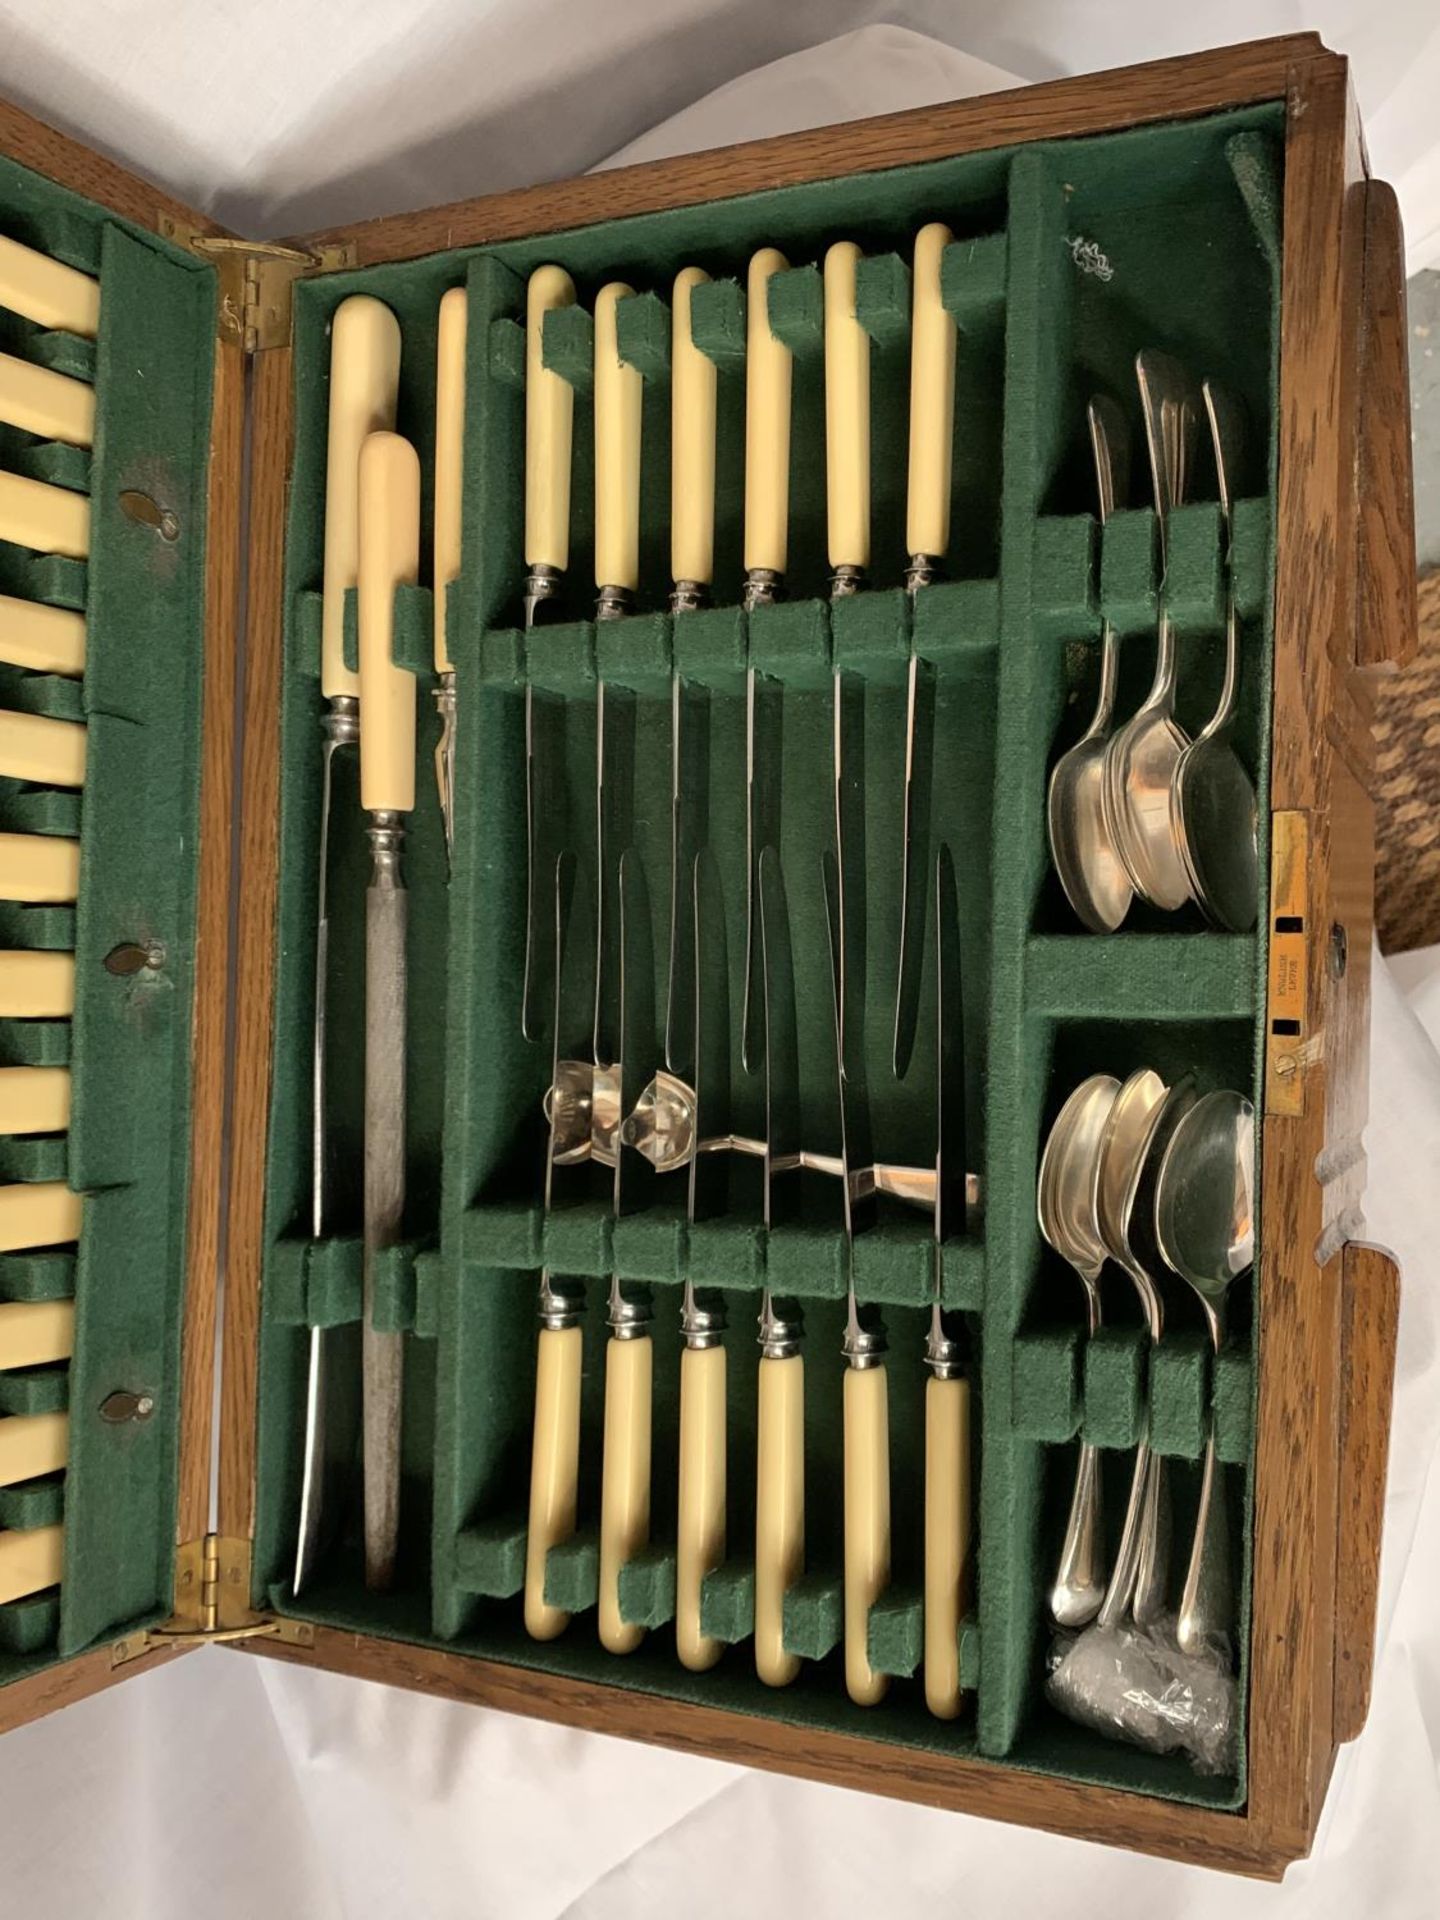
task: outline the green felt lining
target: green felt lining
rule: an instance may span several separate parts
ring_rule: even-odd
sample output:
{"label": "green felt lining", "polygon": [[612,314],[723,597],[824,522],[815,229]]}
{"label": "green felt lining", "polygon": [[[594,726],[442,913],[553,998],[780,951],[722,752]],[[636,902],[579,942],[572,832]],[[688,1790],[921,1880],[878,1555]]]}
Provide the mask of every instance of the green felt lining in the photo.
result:
{"label": "green felt lining", "polygon": [[[1083,405],[1108,387],[1138,427],[1130,367],[1138,345],[1161,344],[1237,385],[1256,433],[1238,488],[1235,549],[1244,661],[1236,746],[1263,784],[1268,723],[1275,287],[1251,225],[1280,105],[1176,126],[832,181],[300,285],[296,305],[296,450],[288,537],[276,1068],[269,1147],[256,1588],[310,1618],[904,1745],[983,1755],[1207,1804],[1238,1805],[1244,1778],[1214,1784],[1057,1723],[1042,1705],[1044,1599],[1061,1533],[1068,1457],[1081,1424],[1123,1476],[1148,1375],[1153,1426],[1186,1508],[1213,1404],[1242,1544],[1248,1529],[1253,1333],[1243,1302],[1233,1343],[1212,1365],[1184,1317],[1150,1364],[1126,1311],[1081,1357],[1079,1288],[1042,1254],[1032,1186],[1044,1127],[1085,1072],[1198,1066],[1203,1085],[1254,1086],[1264,944],[1142,909],[1110,940],[1080,935],[1047,868],[1043,818],[1046,767],[1089,719],[1102,617],[1122,634],[1121,710],[1146,690],[1159,578],[1143,470],[1102,536],[1096,525]],[[649,882],[657,979],[667,961],[670,669],[710,695],[706,806],[727,918],[734,1126],[759,1132],[760,1087],[738,1062],[744,879],[743,716],[747,664],[784,689],[780,834],[797,960],[801,1134],[817,1149],[835,1145],[833,1026],[818,855],[829,834],[830,675],[837,662],[864,692],[865,878],[873,942],[864,1044],[877,1154],[923,1162],[933,1106],[933,956],[926,952],[916,1055],[904,1083],[889,1075],[906,667],[912,651],[931,666],[938,705],[932,832],[955,848],[963,921],[970,1166],[984,1181],[983,1212],[945,1250],[946,1296],[965,1311],[976,1356],[978,1593],[960,1648],[977,1713],[943,1727],[924,1712],[916,1679],[923,1309],[929,1274],[928,1221],[894,1206],[856,1247],[856,1280],[890,1331],[895,1583],[871,1617],[871,1649],[896,1679],[884,1709],[858,1715],[840,1679],[839,1342],[845,1272],[833,1182],[806,1174],[796,1217],[765,1232],[753,1167],[736,1167],[723,1216],[687,1226],[683,1179],[645,1181],[618,1223],[596,1169],[567,1171],[548,1220],[539,1206],[547,1052],[519,1034],[525,926],[524,689],[529,680],[557,772],[541,843],[592,858],[596,676],[633,694],[635,843]],[[412,1045],[409,1221],[421,1342],[410,1342],[401,1589],[382,1601],[359,1591],[352,1530],[297,1606],[284,1591],[294,1531],[307,1324],[350,1325],[358,1306],[357,1192],[342,1178],[328,1240],[308,1235],[308,1037],[319,701],[316,687],[327,319],[341,297],[363,289],[391,302],[404,329],[399,428],[416,439],[429,486],[435,307],[455,284],[470,296],[464,574],[449,603],[460,712],[456,861],[446,897],[428,766],[433,737],[424,586],[397,609],[401,656],[421,669],[420,803],[410,825]],[[582,1616],[594,1605],[605,1285],[613,1267],[656,1313],[653,1544],[624,1576],[623,1606],[652,1630],[627,1662],[605,1656],[583,1616],[559,1642],[529,1642],[519,1625],[534,1356],[534,1269],[542,1258],[584,1287],[580,1533],[548,1557],[547,1595]],[[594,624],[590,408],[576,405],[572,556],[550,623],[519,633],[524,277],[552,257],[575,275],[580,304],[546,320],[544,357],[585,395],[595,290],[616,276],[640,290],[620,307],[621,349],[645,375],[641,596],[632,618]],[[806,1662],[793,1689],[761,1689],[744,1645],[752,1609],[754,1314],[766,1282],[802,1304],[806,1322],[808,1572],[786,1601],[786,1638]],[[687,1676],[672,1655],[673,1551],[678,1285],[688,1273],[729,1303],[730,1558],[704,1582],[702,1620],[731,1649],[711,1675]],[[917,226],[939,216],[953,227],[942,284],[960,323],[955,488],[947,578],[909,602],[901,589],[908,347],[905,256]],[[874,347],[874,569],[870,591],[832,607],[826,599],[820,257],[841,236],[865,248],[859,306]],[[770,320],[795,353],[790,599],[739,613],[745,258],[762,240],[782,246],[793,266],[770,282]],[[674,270],[696,260],[715,276],[692,310],[718,374],[717,606],[672,620],[668,613],[667,301]],[[1167,596],[1181,626],[1182,718],[1197,725],[1218,683],[1223,605],[1221,530],[1203,455],[1190,504],[1172,518]],[[356,834],[339,851],[332,1020],[356,1029],[363,849]],[[354,1166],[359,1123],[353,1058],[332,1087],[337,1163]]]}
{"label": "green felt lining", "polygon": [[[0,547],[0,590],[86,613],[87,659],[83,682],[0,670],[0,705],[87,723],[86,787],[77,795],[0,782],[0,814],[7,830],[80,836],[79,907],[4,907],[0,927],[5,945],[76,951],[76,1012],[72,1021],[0,1021],[0,1058],[7,1064],[71,1064],[73,1119],[66,1139],[7,1140],[0,1155],[5,1179],[65,1179],[87,1195],[79,1249],[34,1250],[0,1258],[0,1299],[77,1299],[73,1363],[0,1375],[0,1411],[71,1410],[66,1476],[3,1491],[0,1526],[44,1526],[64,1515],[63,1588],[0,1608],[0,1683],[171,1609],[190,1126],[190,1074],[207,500],[216,276],[191,256],[9,162],[0,162],[0,231],[101,279],[100,338],[90,343],[0,313],[0,348],[97,385],[98,415],[93,450],[47,445],[6,432],[2,464],[42,481],[91,493],[91,552],[87,563]],[[176,515],[179,537],[164,543],[121,511],[120,494],[142,490]],[[122,942],[163,944],[163,968],[124,978],[106,972],[103,957]],[[98,1407],[116,1389],[150,1393],[156,1412],[146,1423],[104,1422]]]}

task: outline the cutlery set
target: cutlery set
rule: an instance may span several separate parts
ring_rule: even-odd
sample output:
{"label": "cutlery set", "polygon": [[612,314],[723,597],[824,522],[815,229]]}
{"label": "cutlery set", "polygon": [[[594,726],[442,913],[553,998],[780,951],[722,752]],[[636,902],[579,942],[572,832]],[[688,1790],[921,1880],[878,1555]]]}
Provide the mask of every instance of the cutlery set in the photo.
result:
{"label": "cutlery set", "polygon": [[[70,1444],[63,1386],[74,1344],[73,1249],[80,1235],[83,1202],[64,1178],[72,1083],[68,1064],[0,1065],[0,1150],[9,1184],[0,1184],[0,1548],[0,1604],[40,1595],[60,1582],[63,1550],[62,1483]],[[0,902],[74,909],[80,878],[78,807],[86,767],[86,727],[81,721],[10,706],[29,675],[77,683],[86,671],[84,613],[35,598],[0,595],[0,775],[20,817],[32,788],[70,798],[65,828],[36,831],[0,831]],[[0,353],[0,428],[6,429],[7,464],[26,467],[36,446],[62,452],[77,477],[94,439],[95,396],[92,384],[21,354]],[[95,279],[12,239],[0,239],[0,307],[34,328],[25,337],[36,352],[93,342],[99,326],[99,290]],[[85,492],[10,470],[0,472],[0,540],[28,555],[85,560],[89,550],[90,502]],[[70,1023],[75,1010],[74,951],[21,949],[0,953],[0,1019],[15,1024],[6,1055],[26,1059],[29,1023]]]}

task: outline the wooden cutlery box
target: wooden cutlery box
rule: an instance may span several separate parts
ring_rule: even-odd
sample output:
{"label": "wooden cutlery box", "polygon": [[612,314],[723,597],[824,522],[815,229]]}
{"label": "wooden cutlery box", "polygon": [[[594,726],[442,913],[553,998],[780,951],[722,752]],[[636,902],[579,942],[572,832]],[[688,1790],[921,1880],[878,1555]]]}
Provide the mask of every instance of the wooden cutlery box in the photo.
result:
{"label": "wooden cutlery box", "polygon": [[[94,337],[0,312],[0,349],[95,385],[89,450],[1,428],[0,469],[89,500],[89,536],[66,552],[0,544],[5,623],[21,600],[85,617],[84,676],[0,665],[0,709],[85,726],[83,774],[0,781],[0,832],[76,842],[79,883],[1,904],[4,1065],[70,1067],[69,1130],[0,1138],[6,1204],[0,1307],[74,1300],[73,1356],[0,1371],[0,1460],[11,1421],[42,1423],[62,1450],[0,1493],[0,1725],[14,1725],[208,1642],[852,1787],[1274,1877],[1313,1837],[1337,1747],[1360,1732],[1368,1702],[1398,1290],[1394,1264],[1362,1241],[1363,1147],[1374,869],[1370,736],[1373,676],[1413,645],[1412,505],[1399,217],[1371,180],[1344,61],[1301,34],[252,245],[11,108],[0,109],[0,232],[99,284]],[[847,1698],[841,1657],[841,1337],[846,1243],[835,1215],[806,1211],[768,1232],[755,1209],[687,1226],[683,1178],[611,1218],[599,1189],[542,1211],[550,1047],[523,1035],[526,677],[566,714],[562,806],[583,841],[597,680],[633,691],[635,835],[648,871],[662,965],[669,838],[671,670],[710,693],[705,780],[737,1005],[746,903],[744,754],[747,665],[779,681],[786,697],[780,854],[788,863],[803,1128],[829,1110],[834,1052],[824,898],[813,880],[830,808],[829,688],[841,666],[865,685],[869,919],[888,952],[901,909],[896,797],[911,649],[934,671],[936,768],[930,842],[952,848],[963,961],[966,1132],[979,1203],[940,1251],[945,1304],[965,1324],[972,1409],[972,1566],[958,1656],[965,1703],[953,1720],[927,1712],[922,1666],[923,1362],[932,1268],[931,1223],[889,1214],[855,1243],[856,1284],[886,1317],[890,1395],[891,1583],[870,1612],[868,1655],[890,1690],[878,1706]],[[356,292],[384,301],[402,332],[398,425],[419,449],[428,533],[435,427],[436,321],[443,295],[467,298],[462,569],[447,598],[459,726],[450,864],[428,769],[436,741],[429,558],[394,603],[394,656],[420,683],[416,807],[406,836],[410,888],[405,1237],[377,1263],[376,1322],[405,1335],[405,1409],[398,1577],[370,1593],[342,1539],[297,1599],[291,1591],[306,1419],[306,1353],[315,1326],[346,1342],[361,1313],[364,833],[332,855],[334,1233],[310,1237],[319,679],[329,329],[338,302]],[[1122,637],[1121,702],[1144,697],[1161,590],[1156,518],[1138,485],[1104,523],[1089,478],[1085,404],[1098,387],[1132,410],[1137,349],[1157,345],[1243,400],[1252,434],[1236,487],[1229,574],[1244,634],[1236,745],[1260,792],[1258,931],[1209,930],[1195,908],[1137,909],[1118,932],[1086,933],[1069,912],[1046,850],[1046,771],[1093,706],[1102,622]],[[1191,1511],[1212,1427],[1229,1500],[1243,1709],[1237,1769],[1217,1777],[1062,1720],[1045,1699],[1048,1590],[1079,1437],[1097,1445],[1117,1497],[1145,1423]],[[1047,1126],[1086,1074],[1158,1070],[1247,1091],[1261,1117],[1254,1278],[1236,1288],[1229,1339],[1211,1359],[1197,1318],[1148,1355],[1115,1276],[1115,1315],[1085,1340],[1079,1291],[1036,1228],[1035,1179]],[[645,379],[640,585],[633,612],[592,621],[588,407],[577,397],[571,563],[554,620],[526,632],[521,605],[526,276],[549,261],[572,275],[579,305],[545,333],[545,365],[587,392],[589,306],[603,280],[635,288],[619,352]],[[763,1686],[747,1643],[754,1623],[755,1357],[763,1285],[799,1300],[806,1321],[806,1570],[785,1600],[784,1642],[802,1670],[789,1687]],[[704,1631],[726,1644],[707,1672],[675,1659],[675,1464],[680,1290],[688,1276],[728,1304],[729,1553],[706,1577]],[[654,1300],[653,1488],[649,1545],[623,1569],[619,1604],[643,1642],[623,1657],[595,1634],[596,1491],[606,1282],[613,1272]],[[579,1276],[587,1291],[578,1531],[551,1552],[546,1597],[574,1614],[568,1632],[530,1638],[521,1617],[540,1265]],[[906,595],[907,264],[916,231],[949,226],[943,298],[958,327],[950,546],[942,580]],[[855,308],[871,342],[873,544],[866,590],[828,598],[820,260],[837,238],[864,254]],[[769,321],[794,354],[789,594],[740,609],[746,260],[773,244],[789,269],[769,289]],[[718,370],[715,565],[711,606],[669,613],[668,299],[678,269],[697,262],[712,278],[695,334]],[[1225,633],[1226,545],[1213,485],[1170,516],[1164,581],[1194,696],[1213,705]],[[893,969],[867,988],[871,1106],[891,1159],[923,1163],[938,1090],[933,1046],[900,1082],[887,1065]],[[73,954],[73,1017],[26,1000],[30,956]],[[36,1245],[17,1188],[46,1188],[61,1226]]]}

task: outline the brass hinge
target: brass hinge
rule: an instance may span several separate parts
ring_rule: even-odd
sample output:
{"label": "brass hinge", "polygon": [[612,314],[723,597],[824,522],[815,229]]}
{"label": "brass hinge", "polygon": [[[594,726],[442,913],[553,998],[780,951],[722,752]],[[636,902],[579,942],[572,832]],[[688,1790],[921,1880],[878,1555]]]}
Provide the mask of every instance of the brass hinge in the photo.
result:
{"label": "brass hinge", "polygon": [[188,231],[167,215],[160,217],[161,234],[214,265],[219,278],[218,329],[221,338],[240,345],[246,353],[255,353],[289,345],[292,336],[293,290],[297,280],[348,268],[355,264],[355,248],[347,242],[310,251]]}
{"label": "brass hinge", "polygon": [[160,1625],[130,1634],[111,1645],[112,1668],[124,1665],[156,1650],[265,1637],[296,1645],[313,1645],[314,1625],[250,1608],[249,1600],[251,1571],[251,1542],[247,1539],[210,1534],[179,1545],[176,1561],[174,1615]]}

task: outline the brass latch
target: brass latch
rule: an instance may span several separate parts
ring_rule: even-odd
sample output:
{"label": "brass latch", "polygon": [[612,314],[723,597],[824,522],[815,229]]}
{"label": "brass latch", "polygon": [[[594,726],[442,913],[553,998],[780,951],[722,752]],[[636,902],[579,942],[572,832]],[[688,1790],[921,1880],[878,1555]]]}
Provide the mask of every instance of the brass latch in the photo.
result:
{"label": "brass latch", "polygon": [[1265,1107],[1267,1112],[1297,1115],[1304,1111],[1304,1069],[1316,1055],[1317,1045],[1308,1030],[1310,923],[1308,875],[1308,816],[1301,811],[1283,810],[1272,815],[1271,880],[1269,907],[1269,956],[1266,1019]]}
{"label": "brass latch", "polygon": [[219,278],[219,337],[240,344],[247,354],[287,346],[292,338],[293,290],[297,280],[348,268],[355,263],[355,249],[346,243],[310,251],[188,231],[168,216],[161,216],[161,234],[215,265]]}
{"label": "brass latch", "polygon": [[177,1548],[174,1613],[168,1621],[117,1640],[111,1647],[112,1668],[121,1666],[159,1649],[267,1637],[294,1645],[313,1645],[315,1628],[310,1624],[250,1608],[251,1541],[212,1533]]}

